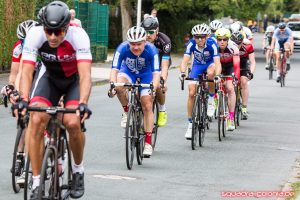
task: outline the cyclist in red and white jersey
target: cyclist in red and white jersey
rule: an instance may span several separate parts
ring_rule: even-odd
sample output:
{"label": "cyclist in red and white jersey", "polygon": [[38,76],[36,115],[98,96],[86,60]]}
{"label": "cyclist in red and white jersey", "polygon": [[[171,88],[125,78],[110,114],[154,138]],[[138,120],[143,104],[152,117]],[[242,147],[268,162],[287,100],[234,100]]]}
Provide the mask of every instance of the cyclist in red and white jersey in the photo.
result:
{"label": "cyclist in red and white jersey", "polygon": [[[92,58],[90,50],[90,41],[88,35],[82,28],[69,26],[71,16],[67,5],[60,1],[55,1],[48,4],[41,14],[41,22],[43,26],[37,26],[32,28],[27,35],[23,50],[23,67],[20,84],[21,100],[19,104],[19,109],[24,113],[28,105],[41,107],[56,106],[62,95],[65,95],[65,108],[78,108],[85,113],[81,120],[79,115],[71,114],[64,114],[63,118],[63,122],[69,134],[69,140],[74,162],[72,166],[73,177],[72,178],[72,185],[70,194],[71,198],[80,198],[84,193],[84,180],[83,153],[85,142],[85,136],[81,129],[81,123],[92,114],[87,105],[91,89],[91,66]],[[30,133],[29,144],[29,153],[32,166],[32,176],[33,180],[32,189],[31,200],[37,199],[38,190],[43,153],[40,149],[43,144],[43,133],[49,119],[48,113],[31,112],[27,131]],[[37,56],[41,56],[42,65],[34,85],[32,85],[32,75],[34,71],[34,67],[37,60]],[[29,97],[30,88],[31,92]]]}
{"label": "cyclist in red and white jersey", "polygon": [[[239,50],[237,46],[233,41],[229,40],[231,36],[229,29],[224,28],[220,28],[215,33],[219,47],[219,51],[221,63],[222,67],[220,67],[216,68],[216,76],[221,74],[226,75],[231,75],[234,73],[235,76],[238,80],[240,77],[240,61]],[[226,81],[226,89],[228,96],[229,119],[227,122],[227,130],[232,131],[235,129],[234,118],[234,113],[236,100],[236,96],[233,83],[233,79],[231,78],[227,78]]]}
{"label": "cyclist in red and white jersey", "polygon": [[238,45],[240,57],[240,75],[241,75],[240,79],[242,96],[242,119],[247,120],[249,115],[247,110],[248,98],[249,98],[248,81],[252,79],[253,77],[253,73],[256,67],[256,64],[254,50],[252,43],[248,40],[244,38],[243,34],[240,32],[233,32],[231,36],[231,40],[235,42]]}

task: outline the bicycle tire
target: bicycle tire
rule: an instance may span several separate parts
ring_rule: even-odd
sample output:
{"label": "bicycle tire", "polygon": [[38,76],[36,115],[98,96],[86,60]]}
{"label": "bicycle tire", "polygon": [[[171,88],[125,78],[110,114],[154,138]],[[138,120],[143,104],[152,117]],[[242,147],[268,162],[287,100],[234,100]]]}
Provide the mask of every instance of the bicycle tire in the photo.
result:
{"label": "bicycle tire", "polygon": [[154,124],[152,132],[152,137],[151,144],[153,149],[153,151],[156,145],[158,130],[158,119],[159,111],[158,102],[155,100],[153,103],[153,108],[154,120]]}
{"label": "bicycle tire", "polygon": [[59,194],[58,175],[58,164],[57,157],[55,154],[55,149],[51,147],[47,148],[43,159],[40,177],[40,182],[38,190],[38,199],[59,199],[60,193]]}
{"label": "bicycle tire", "polygon": [[273,56],[271,56],[269,64],[269,80],[272,80],[273,78],[273,69],[274,71],[273,58],[274,60]]}
{"label": "bicycle tire", "polygon": [[222,141],[221,133],[223,129],[224,123],[224,119],[223,114],[224,116],[223,105],[223,95],[220,91],[220,93],[218,93],[218,111],[217,115],[218,123],[218,135],[219,141]]}
{"label": "bicycle tire", "polygon": [[128,169],[131,170],[133,165],[134,156],[136,144],[136,136],[135,132],[137,131],[136,128],[136,121],[134,107],[132,106],[130,106],[128,113],[127,121],[126,125],[125,134],[125,139],[126,157],[126,164]]}
{"label": "bicycle tire", "polygon": [[32,183],[33,183],[32,176],[32,172],[30,163],[30,159],[29,156],[27,156],[25,168],[25,175],[24,192],[24,200],[29,200],[30,198]]}
{"label": "bicycle tire", "polygon": [[200,131],[199,125],[200,117],[200,100],[199,96],[196,96],[195,99],[192,114],[192,133],[191,144],[192,150],[195,150],[197,148],[197,144],[200,136],[199,130]]}
{"label": "bicycle tire", "polygon": [[225,95],[223,99],[223,105],[224,109],[223,107],[224,113],[223,118],[224,118],[223,122],[222,133],[224,138],[226,137],[227,125],[228,118],[227,114],[229,113],[228,110],[228,97]]}
{"label": "bicycle tire", "polygon": [[17,182],[17,177],[19,177],[21,176],[24,169],[24,164],[21,164],[21,169],[17,171],[19,172],[17,174],[16,171],[16,164],[17,160],[18,148],[23,132],[24,129],[20,126],[19,126],[17,130],[17,134],[16,136],[14,148],[13,155],[12,166],[11,170],[12,178],[12,183],[13,191],[18,194],[21,188],[16,182]]}
{"label": "bicycle tire", "polygon": [[137,145],[136,149],[137,157],[137,161],[138,165],[142,165],[143,159],[143,153],[145,142],[145,137],[143,125],[143,115],[142,111],[139,111],[138,117],[136,118],[138,123],[136,124],[137,130],[137,136],[136,145]]}
{"label": "bicycle tire", "polygon": [[199,110],[200,111],[199,114],[200,114],[199,119],[200,119],[199,122],[199,146],[202,147],[204,142],[205,133],[207,124],[206,125],[207,121],[207,108],[206,110],[205,105],[206,101],[202,99],[200,99]]}

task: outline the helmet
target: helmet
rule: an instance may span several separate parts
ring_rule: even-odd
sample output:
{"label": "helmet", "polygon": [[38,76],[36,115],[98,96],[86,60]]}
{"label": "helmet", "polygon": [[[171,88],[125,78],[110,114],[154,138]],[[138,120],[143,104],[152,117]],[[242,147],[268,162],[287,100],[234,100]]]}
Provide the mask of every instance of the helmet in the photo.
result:
{"label": "helmet", "polygon": [[156,30],[159,26],[159,24],[157,18],[152,17],[154,16],[150,16],[145,19],[144,20],[141,24],[141,28],[142,27],[146,30]]}
{"label": "helmet", "polygon": [[238,23],[241,27],[244,26],[243,22],[239,21],[236,21],[236,23]]}
{"label": "helmet", "polygon": [[275,31],[275,27],[272,25],[271,25],[267,27],[266,32],[267,33],[274,32]]}
{"label": "helmet", "polygon": [[218,28],[222,28],[223,27],[223,23],[221,21],[217,20],[213,20],[210,24],[211,25],[209,25],[212,31],[216,31]]}
{"label": "helmet", "polygon": [[241,32],[237,31],[239,32],[233,32],[231,35],[231,40],[237,44],[241,44],[243,42],[244,36]]}
{"label": "helmet", "polygon": [[217,30],[215,34],[216,37],[220,37],[224,36],[228,38],[228,40],[231,36],[231,34],[229,30],[229,29],[224,28],[221,28],[217,29]]}
{"label": "helmet", "polygon": [[17,30],[17,37],[21,40],[25,39],[27,33],[30,29],[32,27],[36,25],[37,23],[36,21],[32,20],[27,20],[23,22],[18,25]]}
{"label": "helmet", "polygon": [[135,26],[131,28],[127,31],[127,40],[130,42],[137,42],[141,41],[146,40],[146,32],[144,28],[143,27],[139,27]]}
{"label": "helmet", "polygon": [[286,23],[282,22],[278,24],[278,28],[281,29],[285,29],[286,27]]}
{"label": "helmet", "polygon": [[45,6],[43,7],[39,10],[39,11],[37,15],[37,19],[41,24],[42,20],[41,22],[42,18],[42,16],[44,9],[45,11],[46,6]]}
{"label": "helmet", "polygon": [[195,25],[192,29],[191,33],[193,34],[191,35],[202,35],[200,34],[205,35],[209,35],[211,33],[210,28],[209,26],[203,23],[201,24]]}
{"label": "helmet", "polygon": [[46,7],[42,12],[42,16],[41,20],[43,25],[48,28],[51,29],[57,29],[65,27],[70,23],[70,19],[71,17],[68,6],[64,3],[60,1],[54,1],[50,3],[46,6]]}
{"label": "helmet", "polygon": [[233,32],[231,33],[239,31],[243,28],[242,27],[238,22],[235,22],[231,24],[229,29],[231,30],[229,31]]}

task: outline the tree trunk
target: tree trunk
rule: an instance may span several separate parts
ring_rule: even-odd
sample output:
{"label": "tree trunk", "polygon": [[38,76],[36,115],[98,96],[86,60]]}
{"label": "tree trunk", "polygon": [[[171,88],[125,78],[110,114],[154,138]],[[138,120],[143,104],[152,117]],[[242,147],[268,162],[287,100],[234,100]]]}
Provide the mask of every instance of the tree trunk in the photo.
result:
{"label": "tree trunk", "polygon": [[123,41],[127,40],[126,39],[126,34],[128,30],[132,25],[132,19],[131,21],[130,11],[132,10],[130,5],[128,1],[129,0],[120,0],[121,11],[122,27],[122,33]]}

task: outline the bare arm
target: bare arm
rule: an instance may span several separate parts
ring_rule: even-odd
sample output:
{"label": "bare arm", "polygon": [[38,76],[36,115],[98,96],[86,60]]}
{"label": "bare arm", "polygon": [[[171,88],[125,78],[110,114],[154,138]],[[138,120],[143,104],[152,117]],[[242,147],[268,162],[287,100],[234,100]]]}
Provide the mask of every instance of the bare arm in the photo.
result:
{"label": "bare arm", "polygon": [[80,79],[80,96],[79,103],[86,103],[87,105],[91,90],[91,63],[89,62],[79,62],[78,65],[78,71]]}
{"label": "bare arm", "polygon": [[153,82],[153,85],[155,90],[157,90],[160,84],[160,72],[153,72],[153,80],[152,78]]}
{"label": "bare arm", "polygon": [[161,74],[162,78],[166,81],[168,75],[168,71],[170,62],[169,60],[162,60],[161,65]]}
{"label": "bare arm", "polygon": [[29,101],[29,94],[32,84],[32,79],[34,71],[34,64],[28,63],[23,63],[19,87],[21,96],[24,100]]}
{"label": "bare arm", "polygon": [[9,84],[12,85],[16,86],[15,82],[16,82],[17,77],[19,69],[20,63],[21,62],[12,62],[11,67],[11,69],[9,77]]}
{"label": "bare arm", "polygon": [[222,65],[221,67],[220,57],[214,57],[215,71],[215,75],[220,75],[222,71]]}
{"label": "bare arm", "polygon": [[190,58],[190,56],[186,55],[184,55],[183,58],[182,62],[180,66],[180,72],[184,72],[185,73],[186,72],[186,68]]}
{"label": "bare arm", "polygon": [[110,81],[116,83],[117,81],[117,75],[119,71],[120,70],[118,70],[114,68],[112,68],[110,74]]}
{"label": "bare arm", "polygon": [[249,54],[250,68],[251,73],[253,73],[254,72],[256,68],[256,64],[255,55],[256,54],[253,53]]}

